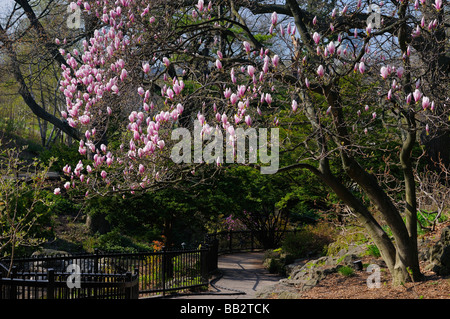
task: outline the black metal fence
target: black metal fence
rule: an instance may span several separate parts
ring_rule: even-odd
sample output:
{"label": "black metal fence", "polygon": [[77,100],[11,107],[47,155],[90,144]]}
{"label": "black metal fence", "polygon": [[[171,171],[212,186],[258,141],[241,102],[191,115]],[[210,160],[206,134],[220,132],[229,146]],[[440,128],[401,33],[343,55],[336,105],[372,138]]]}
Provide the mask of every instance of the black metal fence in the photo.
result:
{"label": "black metal fence", "polygon": [[[209,273],[217,267],[217,250],[207,244],[196,249],[164,250],[151,252],[127,253],[121,253],[101,252],[96,250],[94,254],[84,254],[74,255],[64,254],[35,256],[28,258],[17,258],[13,260],[13,267],[11,272],[4,266],[0,278],[0,299],[21,298],[25,299],[56,298],[129,298],[146,297],[165,294],[174,291],[180,291],[202,287],[207,287],[209,283]],[[81,278],[80,287],[69,288],[67,281],[77,275]],[[67,271],[69,269],[78,271],[73,273]],[[11,263],[5,259],[4,264]]]}
{"label": "black metal fence", "polygon": [[[205,243],[194,249],[187,249],[169,250],[164,248],[160,251],[131,253],[101,252],[97,249],[94,254],[82,254],[44,255],[13,259],[13,270],[0,267],[0,299],[20,298],[25,299],[56,298],[66,299],[79,298],[128,298],[149,297],[161,295],[176,291],[185,291],[209,286],[210,273],[218,268],[218,255],[222,253],[230,253],[272,248],[276,246],[286,232],[261,233],[248,231],[227,231],[209,235]],[[74,287],[67,281],[79,274],[79,287]],[[3,265],[9,265],[10,261],[2,260]],[[76,269],[77,273],[71,273],[72,269]]]}
{"label": "black metal fence", "polygon": [[218,253],[230,253],[260,250],[275,248],[279,247],[286,233],[291,231],[255,231],[243,230],[239,231],[231,230],[229,231],[223,231],[210,235],[211,240],[216,240],[218,247]]}
{"label": "black metal fence", "polygon": [[[14,267],[12,272],[9,278],[3,278],[0,272],[0,299],[137,299],[139,295],[139,277],[137,272],[133,274],[130,271],[125,274],[110,274],[80,273],[76,274],[67,272],[56,272],[51,268],[44,273],[20,272]],[[67,283],[70,282],[71,286]]]}

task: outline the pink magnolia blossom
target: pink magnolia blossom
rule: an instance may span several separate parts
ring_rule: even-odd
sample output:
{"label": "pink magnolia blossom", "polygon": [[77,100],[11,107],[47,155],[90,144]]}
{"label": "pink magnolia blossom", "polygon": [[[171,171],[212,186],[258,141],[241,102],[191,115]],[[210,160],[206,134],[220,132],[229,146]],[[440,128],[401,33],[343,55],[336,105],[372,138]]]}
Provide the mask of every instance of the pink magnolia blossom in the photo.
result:
{"label": "pink magnolia blossom", "polygon": [[253,125],[252,124],[252,120],[250,116],[248,115],[246,115],[245,118],[245,123],[249,126]]}
{"label": "pink magnolia blossom", "polygon": [[196,6],[201,13],[204,9],[204,0],[199,0]]}
{"label": "pink magnolia blossom", "polygon": [[313,39],[317,46],[319,44],[321,37],[316,31],[313,35]]}
{"label": "pink magnolia blossom", "polygon": [[365,74],[364,73],[366,69],[365,64],[364,62],[360,62],[359,65],[359,70],[361,74]]}
{"label": "pink magnolia blossom", "polygon": [[413,94],[409,93],[406,98],[407,105],[408,104],[410,104],[412,100],[412,95]]}
{"label": "pink magnolia blossom", "polygon": [[220,71],[223,67],[221,61],[218,59],[216,61],[216,66]]}
{"label": "pink magnolia blossom", "polygon": [[276,12],[273,12],[271,18],[272,25],[276,25],[277,23],[278,17]]}
{"label": "pink magnolia blossom", "polygon": [[230,101],[232,105],[235,105],[236,104],[238,100],[238,96],[234,93],[232,93],[230,97]]}
{"label": "pink magnolia blossom", "polygon": [[251,48],[250,43],[249,43],[246,41],[243,42],[244,48],[247,54],[249,54],[251,52]]}
{"label": "pink magnolia blossom", "polygon": [[430,99],[427,97],[423,97],[422,102],[422,106],[425,111],[431,104]]}
{"label": "pink magnolia blossom", "polygon": [[414,99],[416,103],[421,99],[422,95],[422,94],[419,89],[416,89],[413,94]]}
{"label": "pink magnolia blossom", "polygon": [[440,11],[442,8],[442,0],[435,0],[435,3],[432,5],[437,9],[435,10]]}
{"label": "pink magnolia blossom", "polygon": [[54,191],[55,196],[56,195],[60,195],[61,193],[61,189],[59,188],[55,188]]}
{"label": "pink magnolia blossom", "polygon": [[273,62],[274,67],[278,67],[280,59],[278,55],[274,55],[272,59],[272,64]]}
{"label": "pink magnolia blossom", "polygon": [[296,111],[298,107],[298,104],[296,100],[293,100],[292,103],[292,108],[293,112],[297,112]]}
{"label": "pink magnolia blossom", "polygon": [[380,74],[384,80],[385,79],[389,76],[389,70],[388,68],[383,66],[383,68],[382,66],[380,70]]}
{"label": "pink magnolia blossom", "polygon": [[317,70],[317,74],[321,77],[323,77],[325,73],[324,68],[322,65],[320,65]]}

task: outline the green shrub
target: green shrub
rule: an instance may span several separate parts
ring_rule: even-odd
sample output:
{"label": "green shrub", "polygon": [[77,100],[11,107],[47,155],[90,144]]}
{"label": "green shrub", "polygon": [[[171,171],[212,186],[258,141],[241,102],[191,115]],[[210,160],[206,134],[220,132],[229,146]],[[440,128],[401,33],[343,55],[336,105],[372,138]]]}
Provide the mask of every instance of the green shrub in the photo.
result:
{"label": "green shrub", "polygon": [[112,230],[114,231],[99,236],[94,247],[105,251],[126,252],[133,253],[141,251],[150,251],[152,250],[149,246],[139,243],[134,242],[128,237],[121,235],[118,231]]}
{"label": "green shrub", "polygon": [[381,254],[377,246],[373,244],[367,246],[366,255],[376,257],[376,258],[381,257]]}
{"label": "green shrub", "polygon": [[338,273],[346,277],[349,277],[354,275],[354,269],[352,267],[348,266],[343,266],[338,269]]}
{"label": "green shrub", "polygon": [[320,223],[316,225],[307,225],[299,231],[294,233],[288,233],[282,243],[282,250],[289,256],[296,258],[301,258],[310,255],[323,255],[327,250],[328,245],[333,241],[334,235],[334,229],[326,223]]}

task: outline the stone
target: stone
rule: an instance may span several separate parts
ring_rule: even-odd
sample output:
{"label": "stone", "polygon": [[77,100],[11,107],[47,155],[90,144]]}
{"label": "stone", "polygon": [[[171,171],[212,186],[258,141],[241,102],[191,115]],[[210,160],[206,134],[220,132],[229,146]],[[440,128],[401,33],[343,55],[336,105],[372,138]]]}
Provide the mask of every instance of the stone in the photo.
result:
{"label": "stone", "polygon": [[442,276],[446,276],[450,275],[450,226],[443,228],[441,232],[441,236],[438,242],[430,249],[429,254],[429,261],[430,263],[427,269],[431,269],[433,271],[438,275]]}

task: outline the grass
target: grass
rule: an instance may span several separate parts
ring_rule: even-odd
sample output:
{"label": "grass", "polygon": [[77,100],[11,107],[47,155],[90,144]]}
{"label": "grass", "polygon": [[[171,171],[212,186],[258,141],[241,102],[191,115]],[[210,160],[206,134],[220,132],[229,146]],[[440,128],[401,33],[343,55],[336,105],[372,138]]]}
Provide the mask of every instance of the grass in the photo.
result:
{"label": "grass", "polygon": [[350,277],[354,275],[354,269],[352,267],[348,266],[343,266],[338,269],[338,273],[346,277]]}

